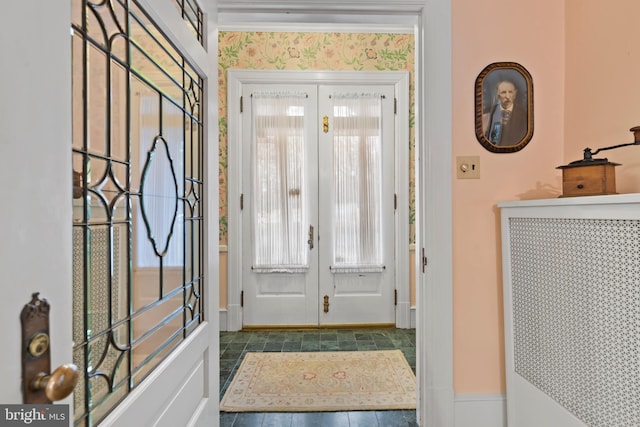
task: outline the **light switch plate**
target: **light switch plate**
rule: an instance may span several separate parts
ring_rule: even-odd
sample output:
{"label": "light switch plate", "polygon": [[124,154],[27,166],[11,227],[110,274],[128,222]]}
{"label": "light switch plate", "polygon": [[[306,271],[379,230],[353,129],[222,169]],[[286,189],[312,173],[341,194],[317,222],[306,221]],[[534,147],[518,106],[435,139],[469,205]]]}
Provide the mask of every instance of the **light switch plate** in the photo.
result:
{"label": "light switch plate", "polygon": [[458,179],[480,179],[480,160],[479,156],[456,156],[456,171]]}

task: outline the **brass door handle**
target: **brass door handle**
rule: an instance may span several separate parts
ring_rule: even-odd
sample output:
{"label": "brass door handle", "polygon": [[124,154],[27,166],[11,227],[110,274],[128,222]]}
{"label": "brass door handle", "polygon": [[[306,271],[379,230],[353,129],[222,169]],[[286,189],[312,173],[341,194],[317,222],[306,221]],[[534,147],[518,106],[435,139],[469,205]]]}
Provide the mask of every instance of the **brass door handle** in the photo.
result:
{"label": "brass door handle", "polygon": [[43,372],[36,375],[31,381],[30,386],[32,391],[41,391],[43,388],[48,399],[52,401],[58,401],[63,399],[70,395],[73,391],[78,382],[79,376],[78,369],[76,365],[70,363],[58,367],[50,375]]}
{"label": "brass door handle", "polygon": [[57,368],[51,373],[51,366],[50,362],[51,348],[49,324],[49,318],[50,306],[47,300],[39,297],[39,293],[32,293],[32,299],[23,308],[20,315],[22,330],[22,381],[23,403],[28,404],[46,404],[63,399],[72,393],[79,379],[79,372],[77,366],[73,364],[66,364]]}

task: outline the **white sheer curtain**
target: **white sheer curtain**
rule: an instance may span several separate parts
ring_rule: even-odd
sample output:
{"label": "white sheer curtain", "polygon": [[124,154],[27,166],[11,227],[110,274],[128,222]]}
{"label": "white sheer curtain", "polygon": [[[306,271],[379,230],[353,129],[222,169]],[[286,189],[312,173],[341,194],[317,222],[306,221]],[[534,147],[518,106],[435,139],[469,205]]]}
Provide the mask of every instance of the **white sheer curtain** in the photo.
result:
{"label": "white sheer curtain", "polygon": [[307,245],[309,223],[307,181],[305,174],[306,155],[304,135],[304,112],[306,94],[264,92],[252,94],[253,129],[252,134],[252,167],[253,271],[261,273],[294,273],[303,272],[308,269],[308,261],[309,249]]}
{"label": "white sheer curtain", "polygon": [[334,117],[333,132],[333,234],[333,264],[331,268],[333,272],[376,272],[384,269],[382,250],[381,198],[382,190],[382,161],[381,157],[382,141],[381,119],[382,115],[381,94],[341,94],[332,96]]}

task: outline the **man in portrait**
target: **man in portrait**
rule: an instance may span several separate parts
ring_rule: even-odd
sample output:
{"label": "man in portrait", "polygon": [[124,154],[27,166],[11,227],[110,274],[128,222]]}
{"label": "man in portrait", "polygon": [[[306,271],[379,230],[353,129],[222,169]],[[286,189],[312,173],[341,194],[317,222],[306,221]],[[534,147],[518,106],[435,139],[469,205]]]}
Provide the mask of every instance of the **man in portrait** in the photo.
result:
{"label": "man in portrait", "polygon": [[495,93],[497,101],[490,111],[485,130],[485,137],[493,144],[497,146],[511,146],[516,145],[523,140],[526,134],[528,125],[527,108],[526,106],[516,101],[518,93],[516,86],[513,81],[506,79],[501,79],[497,84]]}

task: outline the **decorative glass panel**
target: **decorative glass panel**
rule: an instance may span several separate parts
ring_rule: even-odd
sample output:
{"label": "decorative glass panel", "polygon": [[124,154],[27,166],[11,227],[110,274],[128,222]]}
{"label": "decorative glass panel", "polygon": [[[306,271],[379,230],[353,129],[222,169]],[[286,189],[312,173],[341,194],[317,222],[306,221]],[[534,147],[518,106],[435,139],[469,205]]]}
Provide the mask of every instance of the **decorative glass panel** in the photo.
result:
{"label": "decorative glass panel", "polygon": [[334,239],[332,272],[351,272],[380,271],[383,267],[381,207],[382,181],[382,159],[381,96],[374,94],[343,94],[332,96],[334,120],[333,133],[333,226]]}
{"label": "decorative glass panel", "polygon": [[175,0],[175,4],[180,12],[184,20],[196,37],[198,41],[202,44],[204,43],[203,32],[203,12],[195,0]]}
{"label": "decorative glass panel", "polygon": [[73,312],[74,362],[83,374],[74,395],[74,425],[87,427],[97,425],[204,320],[202,295],[203,273],[202,178],[203,119],[200,106],[203,101],[203,79],[169,41],[135,1],[90,2],[86,0],[72,0],[73,176]]}
{"label": "decorative glass panel", "polygon": [[252,132],[253,196],[252,210],[253,220],[253,271],[258,272],[294,272],[305,271],[308,267],[308,195],[306,178],[304,173],[306,160],[304,133],[304,108],[306,95],[302,94],[253,93],[252,99],[253,128]]}

